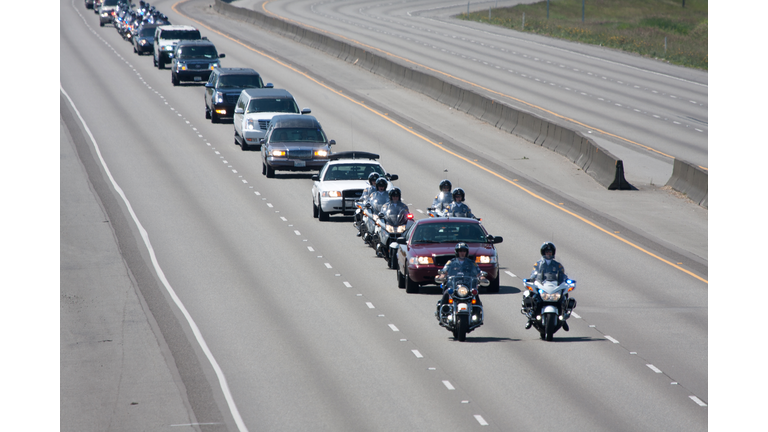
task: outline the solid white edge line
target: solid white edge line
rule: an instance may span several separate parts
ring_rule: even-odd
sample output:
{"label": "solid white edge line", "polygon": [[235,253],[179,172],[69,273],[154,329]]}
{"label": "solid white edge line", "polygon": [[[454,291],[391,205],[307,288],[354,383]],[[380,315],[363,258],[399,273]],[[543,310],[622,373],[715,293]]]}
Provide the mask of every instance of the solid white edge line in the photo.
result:
{"label": "solid white edge line", "polygon": [[196,339],[216,373],[221,388],[239,431],[244,432],[248,431],[240,415],[228,386],[226,378],[206,343],[197,325],[169,283],[160,267],[146,231],[140,222],[126,196],[113,177],[89,128],[74,103],[60,83],[60,90],[68,100],[81,122],[93,145],[100,162],[115,190],[123,200],[133,220],[137,227],[146,246],[154,268],[158,277],[178,308],[183,314],[191,328]]}
{"label": "solid white edge line", "polygon": [[691,399],[700,406],[704,407],[708,406],[707,404],[697,397],[692,395],[688,397]]}

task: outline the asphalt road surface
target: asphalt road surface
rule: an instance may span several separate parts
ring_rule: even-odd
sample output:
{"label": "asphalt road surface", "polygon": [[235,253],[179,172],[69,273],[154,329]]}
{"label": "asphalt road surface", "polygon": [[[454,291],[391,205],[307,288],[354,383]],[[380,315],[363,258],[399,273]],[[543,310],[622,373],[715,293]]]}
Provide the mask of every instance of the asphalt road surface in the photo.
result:
{"label": "asphalt road surface", "polygon": [[[61,430],[198,430],[203,431],[316,430],[446,430],[699,431],[708,428],[707,211],[652,184],[631,192],[608,192],[564,159],[415,93],[270,33],[217,15],[205,1],[153,3],[175,23],[195,24],[226,56],[221,65],[253,67],[268,81],[293,93],[300,107],[310,107],[339,151],[355,149],[378,152],[387,171],[398,174],[404,200],[419,219],[446,177],[467,191],[467,202],[491,234],[505,237],[498,247],[502,267],[501,293],[483,296],[487,322],[460,344],[432,316],[439,289],[428,285],[412,296],[397,288],[394,272],[354,235],[350,218],[334,217],[324,224],[311,217],[310,175],[278,173],[274,180],[263,177],[259,151],[242,152],[232,141],[232,124],[212,124],[204,118],[202,85],[171,86],[170,71],[154,69],[150,56],[139,57],[111,26],[99,27],[97,17],[78,0],[62,0],[60,37],[61,183]],[[519,312],[522,286],[543,240],[553,240],[569,275],[578,281],[576,318],[549,343],[540,340]]]}

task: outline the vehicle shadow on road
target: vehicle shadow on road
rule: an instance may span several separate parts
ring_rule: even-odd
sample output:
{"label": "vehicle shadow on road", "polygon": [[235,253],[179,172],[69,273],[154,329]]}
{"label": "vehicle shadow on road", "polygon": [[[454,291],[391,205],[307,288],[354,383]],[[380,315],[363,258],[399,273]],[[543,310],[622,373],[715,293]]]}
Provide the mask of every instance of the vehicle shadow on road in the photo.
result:
{"label": "vehicle shadow on road", "polygon": [[275,176],[276,179],[309,179],[311,180],[313,174],[316,174],[313,172],[308,172],[306,173],[300,173],[280,174],[276,173]]}
{"label": "vehicle shadow on road", "polygon": [[[467,336],[465,343],[480,343],[503,342],[518,342],[522,339],[517,339],[502,337],[473,337]],[[456,340],[452,338],[448,339]]]}
{"label": "vehicle shadow on road", "polygon": [[605,339],[589,337],[559,337],[555,336],[552,341],[547,342],[550,343],[554,343],[577,342],[600,342],[604,341],[611,342]]}

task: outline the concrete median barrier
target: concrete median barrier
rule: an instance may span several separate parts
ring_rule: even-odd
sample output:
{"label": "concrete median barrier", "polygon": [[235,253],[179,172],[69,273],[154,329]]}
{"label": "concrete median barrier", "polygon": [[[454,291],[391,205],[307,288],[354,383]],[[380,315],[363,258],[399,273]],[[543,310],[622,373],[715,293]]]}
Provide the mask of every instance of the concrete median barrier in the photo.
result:
{"label": "concrete median barrier", "polygon": [[536,144],[544,146],[568,158],[603,186],[612,190],[629,190],[636,189],[624,179],[623,162],[588,138],[564,125],[554,123],[532,113],[519,110],[482,94],[471,88],[465,88],[463,83],[454,83],[387,55],[333,37],[322,31],[309,28],[267,15],[259,11],[236,7],[221,0],[215,0],[214,10],[219,13],[264,28],[312,47],[411,89],[422,93],[455,109],[465,112],[499,128]]}
{"label": "concrete median barrier", "polygon": [[689,198],[703,207],[708,208],[708,171],[698,166],[679,159],[675,159],[673,169],[673,173],[666,185],[684,194]]}

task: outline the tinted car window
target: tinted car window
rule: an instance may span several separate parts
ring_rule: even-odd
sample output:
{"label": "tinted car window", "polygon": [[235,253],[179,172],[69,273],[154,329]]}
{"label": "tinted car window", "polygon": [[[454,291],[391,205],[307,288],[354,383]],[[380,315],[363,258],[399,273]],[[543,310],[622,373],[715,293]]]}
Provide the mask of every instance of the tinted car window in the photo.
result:
{"label": "tinted car window", "polygon": [[139,35],[142,37],[152,37],[154,34],[155,29],[151,27],[147,28],[141,28],[140,33]]}
{"label": "tinted car window", "polygon": [[179,49],[178,56],[179,59],[214,59],[218,58],[218,54],[214,46],[207,45],[209,46],[184,46]]}
{"label": "tinted car window", "polygon": [[102,4],[104,6],[117,6],[118,2],[118,0],[104,0]]}
{"label": "tinted car window", "polygon": [[263,88],[263,83],[261,77],[258,75],[249,74],[251,75],[225,75],[221,77],[219,83],[218,82],[219,87],[226,87],[249,88]]}
{"label": "tinted car window", "polygon": [[272,99],[262,98],[251,100],[248,106],[247,113],[269,112],[292,113],[299,113],[298,107],[293,99],[277,98]]}
{"label": "tinted car window", "polygon": [[377,165],[365,164],[338,164],[330,166],[326,171],[323,180],[367,180],[370,173],[376,172],[381,176],[385,175],[385,173],[381,167]]}
{"label": "tinted car window", "polygon": [[422,224],[418,226],[414,232],[412,239],[413,243],[456,243],[460,242],[475,243],[483,243],[487,242],[485,234],[479,224],[461,223],[441,224],[431,223],[429,224]]}
{"label": "tinted car window", "polygon": [[325,142],[326,140],[323,131],[319,129],[305,128],[280,128],[272,130],[270,142]]}
{"label": "tinted car window", "polygon": [[196,30],[166,30],[162,32],[161,37],[165,39],[183,39],[194,40],[201,39],[200,31]]}

